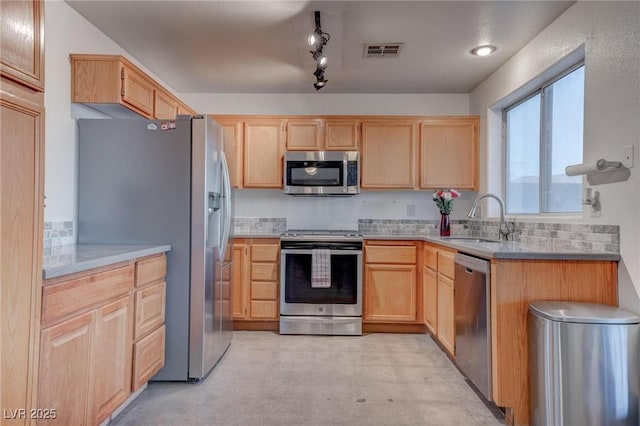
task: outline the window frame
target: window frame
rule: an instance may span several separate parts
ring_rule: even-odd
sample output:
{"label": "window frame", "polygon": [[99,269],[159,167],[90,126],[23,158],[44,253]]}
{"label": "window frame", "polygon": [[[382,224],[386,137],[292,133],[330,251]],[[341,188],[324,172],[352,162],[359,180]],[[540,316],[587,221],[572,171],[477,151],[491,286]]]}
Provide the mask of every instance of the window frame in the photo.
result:
{"label": "window frame", "polygon": [[[583,210],[572,212],[546,212],[542,211],[543,205],[543,190],[549,179],[549,168],[544,168],[542,164],[550,159],[548,152],[550,148],[546,142],[549,140],[551,128],[544,130],[543,123],[549,118],[545,115],[550,114],[550,110],[546,104],[548,102],[545,93],[545,89],[580,68],[585,66],[585,60],[582,59],[527,92],[511,103],[503,107],[501,112],[502,152],[503,165],[502,170],[502,192],[505,204],[505,213],[511,216],[532,217],[550,217],[565,216],[570,217],[581,216]],[[540,95],[540,129],[539,148],[539,182],[538,201],[539,211],[536,213],[512,213],[506,212],[507,199],[507,187],[509,164],[507,141],[507,112],[512,109],[538,95]],[[586,85],[583,93],[586,92]],[[583,140],[583,150],[584,148],[584,138]],[[582,184],[584,190],[584,182]]]}

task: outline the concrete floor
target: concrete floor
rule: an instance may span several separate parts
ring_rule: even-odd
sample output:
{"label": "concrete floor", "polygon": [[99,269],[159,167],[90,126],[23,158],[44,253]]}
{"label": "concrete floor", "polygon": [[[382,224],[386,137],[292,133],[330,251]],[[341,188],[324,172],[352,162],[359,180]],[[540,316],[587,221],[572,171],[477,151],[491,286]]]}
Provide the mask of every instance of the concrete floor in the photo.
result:
{"label": "concrete floor", "polygon": [[371,334],[362,337],[282,336],[269,332],[235,332],[230,349],[208,377],[199,384],[173,383],[153,383],[122,413],[113,420],[112,425],[279,425],[466,425],[503,425],[484,404],[441,350],[427,335]]}

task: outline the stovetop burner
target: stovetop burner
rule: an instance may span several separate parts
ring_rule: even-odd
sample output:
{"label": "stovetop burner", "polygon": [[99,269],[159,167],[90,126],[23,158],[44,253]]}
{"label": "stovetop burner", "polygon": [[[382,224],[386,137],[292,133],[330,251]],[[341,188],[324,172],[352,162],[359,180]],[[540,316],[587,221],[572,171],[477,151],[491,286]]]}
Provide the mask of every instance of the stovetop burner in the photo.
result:
{"label": "stovetop burner", "polygon": [[281,239],[290,240],[334,240],[362,240],[362,235],[355,230],[319,230],[296,229],[292,230],[288,230],[281,234]]}

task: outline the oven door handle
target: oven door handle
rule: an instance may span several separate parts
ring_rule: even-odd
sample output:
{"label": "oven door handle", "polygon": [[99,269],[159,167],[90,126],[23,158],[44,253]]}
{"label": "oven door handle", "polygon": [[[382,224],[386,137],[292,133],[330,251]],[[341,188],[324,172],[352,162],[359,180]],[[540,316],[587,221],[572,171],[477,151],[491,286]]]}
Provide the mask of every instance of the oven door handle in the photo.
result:
{"label": "oven door handle", "polygon": [[[281,254],[306,254],[311,255],[313,250],[311,249],[281,249]],[[330,251],[330,255],[337,254],[361,255],[363,250],[341,250],[331,249]]]}

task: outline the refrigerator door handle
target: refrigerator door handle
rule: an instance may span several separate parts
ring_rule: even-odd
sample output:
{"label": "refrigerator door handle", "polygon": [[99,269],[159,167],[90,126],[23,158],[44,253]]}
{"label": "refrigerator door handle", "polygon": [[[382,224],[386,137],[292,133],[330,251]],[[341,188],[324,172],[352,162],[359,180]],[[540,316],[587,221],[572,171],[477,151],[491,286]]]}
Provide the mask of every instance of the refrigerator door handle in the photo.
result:
{"label": "refrigerator door handle", "polygon": [[224,194],[223,198],[224,204],[224,211],[223,215],[224,219],[224,226],[222,234],[221,249],[221,258],[224,259],[227,251],[231,224],[231,191],[228,167],[225,154],[221,151],[222,169],[222,179]]}

